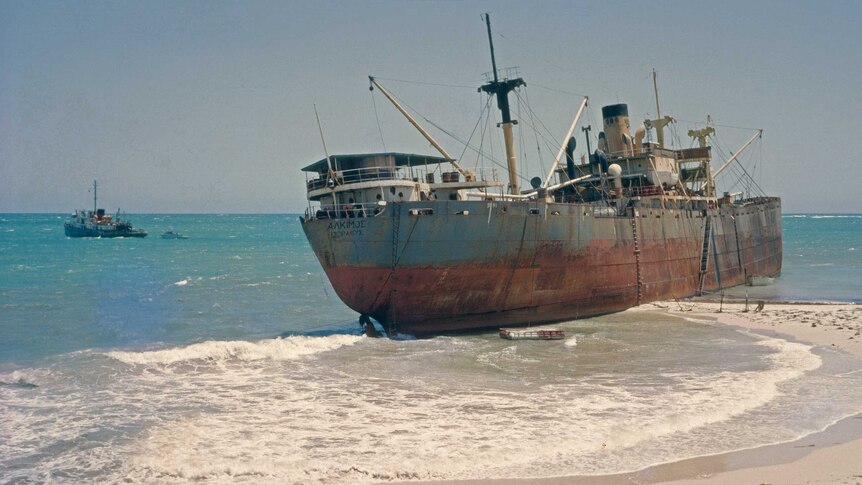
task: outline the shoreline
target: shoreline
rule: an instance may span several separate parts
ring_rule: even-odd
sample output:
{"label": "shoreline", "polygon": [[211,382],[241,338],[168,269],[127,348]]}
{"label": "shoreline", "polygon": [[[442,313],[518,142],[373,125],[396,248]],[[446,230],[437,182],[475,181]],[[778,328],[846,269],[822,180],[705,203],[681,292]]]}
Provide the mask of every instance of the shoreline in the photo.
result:
{"label": "shoreline", "polygon": [[[553,485],[571,484],[594,485],[637,484],[710,485],[733,483],[777,485],[795,483],[821,484],[838,483],[862,484],[862,436],[862,411],[856,414],[841,418],[821,430],[794,440],[716,454],[689,458],[648,467],[637,471],[606,475],[533,478],[424,481],[420,483],[443,485]],[[655,302],[626,310],[631,313],[644,312],[682,318],[691,321],[732,326],[773,337],[810,344],[818,348],[835,349],[862,359],[862,305],[839,302],[803,302],[750,299],[745,312],[745,300],[725,298],[723,302],[711,299],[701,299]],[[762,300],[762,310],[754,311]]]}
{"label": "shoreline", "polygon": [[[840,419],[819,431],[789,442],[770,444],[748,449],[682,460],[647,468],[629,476],[626,481],[630,483],[672,484],[679,485],[738,483],[862,483],[862,464],[857,457],[862,455],[862,412]],[[734,326],[757,333],[840,351],[862,359],[862,304],[822,301],[810,302],[763,300],[748,300],[747,312],[745,299],[709,299],[647,304],[632,311],[659,311],[670,315]],[[753,311],[761,301],[765,304],[760,311]]]}

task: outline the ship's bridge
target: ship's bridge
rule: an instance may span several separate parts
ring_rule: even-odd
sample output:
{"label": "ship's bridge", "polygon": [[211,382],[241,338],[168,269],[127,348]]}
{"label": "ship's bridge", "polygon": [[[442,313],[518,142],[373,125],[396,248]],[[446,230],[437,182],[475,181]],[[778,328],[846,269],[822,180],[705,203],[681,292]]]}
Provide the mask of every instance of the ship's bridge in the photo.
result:
{"label": "ship's bridge", "polygon": [[450,159],[432,156],[392,152],[388,153],[335,155],[315,162],[301,170],[318,175],[306,181],[309,199],[316,200],[322,195],[349,184],[388,181],[417,181],[428,173],[434,173],[436,166],[451,163]]}
{"label": "ship's bridge", "polygon": [[318,202],[324,207],[349,205],[353,207],[369,205],[374,206],[388,202],[447,199],[456,200],[462,199],[466,190],[503,186],[491,172],[490,177],[470,171],[459,172],[448,165],[454,160],[443,157],[403,153],[389,152],[385,153],[335,155],[320,160],[301,169],[309,175],[306,182],[308,200]]}

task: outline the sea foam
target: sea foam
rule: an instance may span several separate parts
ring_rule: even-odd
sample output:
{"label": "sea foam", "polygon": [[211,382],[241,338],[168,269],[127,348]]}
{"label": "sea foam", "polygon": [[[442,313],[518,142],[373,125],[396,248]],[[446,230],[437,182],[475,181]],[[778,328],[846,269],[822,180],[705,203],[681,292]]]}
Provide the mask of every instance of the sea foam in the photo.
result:
{"label": "sea foam", "polygon": [[128,364],[158,364],[167,365],[190,361],[227,361],[231,360],[252,361],[267,359],[277,361],[292,360],[356,344],[364,337],[349,335],[331,335],[324,337],[295,336],[257,341],[209,341],[187,346],[154,351],[134,352],[117,351],[106,353],[109,357]]}

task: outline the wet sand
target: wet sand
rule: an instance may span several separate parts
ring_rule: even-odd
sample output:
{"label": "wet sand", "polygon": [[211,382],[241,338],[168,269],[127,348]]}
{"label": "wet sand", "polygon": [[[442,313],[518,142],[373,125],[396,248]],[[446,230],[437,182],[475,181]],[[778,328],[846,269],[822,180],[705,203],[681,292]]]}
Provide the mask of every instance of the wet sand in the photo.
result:
{"label": "wet sand", "polygon": [[[628,483],[717,484],[737,483],[742,484],[862,484],[862,426],[862,414],[839,421],[823,431],[792,442],[679,462],[642,471],[641,480],[627,480]],[[749,300],[747,312],[744,300],[727,301],[723,302],[668,302],[646,305],[631,311],[652,311],[650,307],[676,315],[699,319],[709,319],[788,339],[841,350],[862,359],[862,305],[825,303],[821,304],[765,301],[762,310],[756,311],[759,301]],[[671,474],[666,476],[649,477],[650,470]]]}
{"label": "wet sand", "polygon": [[[632,473],[598,476],[575,476],[537,479],[515,479],[424,482],[437,484],[480,485],[520,485],[529,484],[546,485],[579,484],[587,485],[642,484],[706,485],[719,484],[862,484],[862,423],[862,414],[842,419],[822,431],[794,441],[716,455],[693,458],[655,466]],[[830,303],[811,303],[764,301],[763,307],[758,309],[759,300],[745,300],[727,300],[723,301],[670,301],[647,304],[626,311],[659,313],[741,327],[756,332],[822,347],[830,347],[862,358],[862,305]]]}

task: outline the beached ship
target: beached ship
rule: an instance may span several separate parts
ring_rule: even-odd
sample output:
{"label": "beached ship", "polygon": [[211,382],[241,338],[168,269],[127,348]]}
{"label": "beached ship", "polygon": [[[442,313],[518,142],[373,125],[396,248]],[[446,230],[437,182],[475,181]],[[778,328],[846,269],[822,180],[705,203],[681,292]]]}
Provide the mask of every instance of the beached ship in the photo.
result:
{"label": "beached ship", "polygon": [[597,150],[590,149],[589,127],[581,129],[587,136],[587,155],[576,161],[574,132],[589,100],[583,99],[546,178],[532,178],[529,189],[521,190],[508,93],[525,85],[523,79],[499,75],[491,42],[492,72],[480,90],[495,98],[502,117],[508,179],[506,184],[487,172],[465,169],[372,77],[371,86],[385,96],[441,154],[436,156],[395,153],[332,155],[305,167],[309,208],[300,222],[313,250],[341,300],[365,319],[374,318],[389,332],[421,334],[546,323],[616,312],[650,301],[693,296],[745,283],[748,275],[778,276],[782,262],[781,201],[776,197],[716,193],[715,181],[760,134],[760,130],[717,168],[712,167],[711,126],[688,132],[697,145],[692,148],[670,148],[664,141],[664,128],[675,120],[661,115],[656,84],[656,119],[646,120],[632,133],[626,104],[602,107],[603,131],[597,135]]}
{"label": "beached ship", "polygon": [[140,229],[135,229],[129,221],[121,220],[119,212],[114,216],[105,213],[104,209],[98,208],[97,199],[97,182],[93,181],[94,207],[92,211],[78,210],[63,224],[66,237],[100,237],[104,238],[131,237],[141,238],[147,236],[147,231]]}

